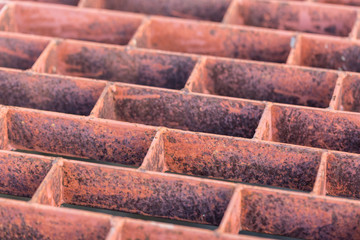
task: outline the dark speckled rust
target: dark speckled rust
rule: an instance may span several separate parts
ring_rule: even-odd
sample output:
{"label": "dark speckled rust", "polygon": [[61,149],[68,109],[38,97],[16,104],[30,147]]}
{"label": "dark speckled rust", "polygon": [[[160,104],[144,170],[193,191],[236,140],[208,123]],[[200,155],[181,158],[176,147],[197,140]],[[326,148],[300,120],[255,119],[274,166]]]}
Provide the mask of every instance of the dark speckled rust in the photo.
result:
{"label": "dark speckled rust", "polygon": [[327,149],[356,153],[360,153],[360,118],[358,114],[350,114],[329,112],[312,109],[298,108],[279,106],[273,106],[271,114],[271,130],[272,134],[269,140],[287,143]]}
{"label": "dark speckled rust", "polygon": [[183,20],[166,19],[159,17],[153,17],[150,21],[144,28],[142,32],[135,36],[136,46],[143,48],[150,48],[169,51],[217,56],[222,57],[237,58],[264,61],[277,62],[285,62],[290,51],[290,42],[291,38],[295,34],[284,32],[275,32],[273,31],[244,28],[239,26],[220,26],[208,23]]}
{"label": "dark speckled rust", "polygon": [[360,76],[359,76],[353,75],[355,76],[350,76],[344,79],[341,91],[342,91],[340,99],[341,104],[340,109],[347,111],[360,112]]}
{"label": "dark speckled rust", "polygon": [[360,6],[360,1],[358,0],[315,0],[315,2],[323,3],[336,4],[341,4],[353,6]]}
{"label": "dark speckled rust", "polygon": [[[256,102],[233,100],[206,96],[183,92],[177,92],[153,88],[134,87],[119,85],[108,92],[112,97],[105,98],[114,102],[114,114],[106,115],[101,115],[98,117],[152,125],[156,125],[193,131],[204,132],[245,137],[250,138],[254,135],[257,124],[260,119],[264,106],[262,103]],[[103,107],[107,106],[106,102]]]}
{"label": "dark speckled rust", "polygon": [[24,110],[20,111],[13,110],[8,112],[8,127],[9,143],[13,148],[43,152],[63,155],[91,159],[100,161],[125,164],[129,165],[140,166],[155,134],[155,129],[150,127],[130,125],[126,123],[120,123],[82,118],[60,115],[54,115],[50,113],[28,111]]}
{"label": "dark speckled rust", "polygon": [[233,191],[233,188],[224,184],[216,183],[210,184],[209,182],[197,180],[187,181],[179,178],[156,174],[144,173],[132,170],[105,168],[107,167],[100,168],[94,165],[88,165],[74,164],[70,162],[64,162],[64,202],[77,205],[82,205],[116,210],[143,214],[148,215],[208,224],[218,225],[220,222]]}
{"label": "dark speckled rust", "polygon": [[336,73],[329,72],[310,69],[304,69],[293,67],[251,62],[248,61],[220,60],[213,58],[209,58],[201,67],[198,71],[197,77],[192,79],[192,91],[196,92],[213,94],[225,96],[268,101],[324,108],[328,106],[334,90],[336,81],[338,77]]}
{"label": "dark speckled rust", "polygon": [[226,23],[235,24],[241,24],[253,26],[295,31],[332,35],[345,37],[349,35],[356,21],[356,10],[349,8],[346,9],[335,6],[327,5],[320,7],[308,1],[303,3],[265,0],[259,0],[255,1],[251,0],[242,0],[237,1],[236,10],[227,16]]}
{"label": "dark speckled rust", "polygon": [[24,197],[32,197],[36,190],[47,174],[51,167],[52,163],[50,159],[33,155],[34,156],[25,156],[21,154],[14,153],[10,153],[5,151],[0,151],[0,193],[5,194]]}
{"label": "dark speckled rust", "polygon": [[91,81],[72,78],[73,79],[68,78],[31,73],[27,73],[16,70],[11,70],[3,68],[0,68],[0,104],[24,107],[36,109],[45,110],[82,115],[89,115],[97,100],[105,87],[106,83],[99,81]]}
{"label": "dark speckled rust", "polygon": [[314,36],[310,36],[306,35],[301,37],[297,46],[299,49],[299,60],[296,64],[300,65],[307,66],[322,68],[334,69],[342,71],[360,72],[360,61],[359,57],[360,51],[360,41],[352,42],[344,41],[338,38],[314,38]]}
{"label": "dark speckled rust", "polygon": [[319,164],[321,155],[320,151],[297,148],[276,144],[250,142],[245,140],[223,137],[208,136],[204,134],[192,134],[176,131],[166,131],[163,136],[164,146],[164,154],[166,169],[171,172],[210,177],[249,183],[261,184],[287,188],[306,191],[311,191]]}
{"label": "dark speckled rust", "polygon": [[45,48],[49,41],[49,39],[30,36],[19,34],[11,34],[0,32],[0,66],[3,67],[21,69],[25,70],[31,68],[32,66]]}
{"label": "dark speckled rust", "polygon": [[[108,43],[113,44],[126,45],[140,24],[142,19],[142,15],[120,14],[110,12],[100,15],[96,12],[92,11],[83,11],[79,9],[57,5],[40,5],[24,3],[20,4],[14,4],[10,3],[4,14],[5,18],[0,24],[0,30],[4,31],[26,33],[52,37],[76,39],[83,40]],[[17,21],[6,21],[14,17]]]}
{"label": "dark speckled rust", "polygon": [[0,199],[0,238],[8,240],[15,239],[55,239],[59,240],[64,239],[106,239],[106,236],[111,226],[109,217],[95,215],[84,212],[76,212],[43,206],[39,206],[31,205],[17,201]]}
{"label": "dark speckled rust", "polygon": [[195,1],[189,0],[154,0],[150,1],[144,0],[103,0],[95,1],[91,0],[83,1],[82,6],[87,7],[103,8],[108,9],[132,12],[142,13],[156,15],[160,15],[176,17],[183,18],[207,20],[220,22],[222,19],[231,1],[232,0],[199,0]]}
{"label": "dark speckled rust", "polygon": [[69,40],[64,42],[58,43],[50,49],[46,59],[44,59],[47,63],[43,68],[39,69],[36,65],[33,70],[65,75],[108,80],[114,82],[123,82],[151,86],[175,89],[182,89],[184,86],[196,62],[196,57],[188,57],[177,55],[161,54],[151,51],[147,51],[123,48],[123,47],[91,45]]}
{"label": "dark speckled rust", "polygon": [[[0,239],[50,239],[161,240],[197,239],[204,240],[254,240],[284,237],[315,240],[360,239],[360,106],[360,50],[360,0],[354,0],[123,0],[20,0],[0,3]],[[118,214],[134,217],[150,220],[129,219]],[[257,237],[252,234],[269,234]]]}
{"label": "dark speckled rust", "polygon": [[339,196],[357,199],[360,199],[360,181],[359,176],[360,172],[360,158],[358,155],[335,153],[330,155],[327,162],[327,174],[326,176],[327,180],[327,184],[326,188],[327,190],[327,194],[333,196]]}
{"label": "dark speckled rust", "polygon": [[360,238],[360,203],[355,201],[345,204],[342,200],[334,199],[315,198],[312,196],[301,194],[291,194],[284,192],[278,192],[262,190],[242,190],[242,207],[241,212],[242,226],[244,230],[276,234],[290,237],[310,239],[356,239]]}

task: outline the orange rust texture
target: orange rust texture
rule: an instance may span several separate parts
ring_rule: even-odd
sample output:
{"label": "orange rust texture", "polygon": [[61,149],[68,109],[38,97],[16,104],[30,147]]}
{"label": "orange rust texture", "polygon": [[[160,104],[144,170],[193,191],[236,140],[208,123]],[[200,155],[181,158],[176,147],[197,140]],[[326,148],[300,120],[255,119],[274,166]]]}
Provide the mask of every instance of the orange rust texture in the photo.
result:
{"label": "orange rust texture", "polygon": [[61,206],[63,199],[62,192],[63,174],[61,169],[62,165],[62,161],[56,161],[53,165],[49,172],[38,188],[31,200],[31,202],[42,204],[44,204],[54,206]]}
{"label": "orange rust texture", "polygon": [[[359,43],[360,20],[358,0],[318,0],[310,1],[256,0],[118,0],[40,0],[0,2],[0,239],[202,239],[206,240],[233,239],[255,240],[259,238],[246,235],[246,231],[270,235],[308,239],[360,239],[360,171],[360,73]],[[190,227],[111,216],[121,213],[139,214],[143,217],[160,217],[163,221],[175,220],[184,225],[196,224]],[[112,211],[100,214],[84,210],[66,209],[67,204]],[[3,197],[14,197],[29,201],[10,200]],[[213,230],[199,229],[200,223]],[[48,158],[44,154],[57,155]]]}
{"label": "orange rust texture", "polygon": [[341,4],[353,6],[360,6],[360,1],[358,0],[315,0],[315,2],[324,3],[337,4]]}
{"label": "orange rust texture", "polygon": [[279,105],[274,105],[272,108],[272,117],[271,121],[272,135],[270,140],[278,142],[321,148],[325,149],[342,151],[356,153],[360,153],[359,144],[360,146],[360,119],[358,114],[343,113],[339,112],[337,113],[319,110],[302,108],[286,107]]}
{"label": "orange rust texture", "polygon": [[0,149],[5,149],[8,143],[7,130],[7,125],[6,116],[8,109],[8,108],[1,106],[0,107]]}
{"label": "orange rust texture", "polygon": [[168,171],[176,173],[181,173],[189,175],[201,176],[250,183],[268,185],[287,188],[306,191],[311,191],[312,187],[314,183],[321,156],[320,151],[288,146],[280,144],[255,142],[247,140],[201,134],[191,133],[170,130],[164,133],[165,162]]}
{"label": "orange rust texture", "polygon": [[136,166],[140,166],[154,136],[156,131],[154,128],[143,126],[136,126],[126,123],[89,119],[85,119],[77,117],[43,112],[36,112],[29,110],[14,110],[8,111],[8,121],[9,143],[13,149],[28,150],[49,153],[95,160]]}
{"label": "orange rust texture", "polygon": [[58,42],[50,48],[46,59],[41,59],[48,64],[38,70],[47,73],[54,73],[64,75],[108,80],[114,82],[122,82],[173,89],[182,89],[184,86],[196,62],[196,57],[176,55],[162,54],[152,51],[148,51],[132,49],[116,46],[110,46],[95,44],[66,40],[68,41]]}
{"label": "orange rust texture", "polygon": [[34,73],[27,73],[17,70],[13,70],[2,68],[0,68],[0,104],[7,105],[25,107],[29,108],[74,114],[85,115],[89,115],[101,93],[106,83],[99,81],[90,81],[85,79],[69,78],[58,76],[52,76]]}
{"label": "orange rust texture", "polygon": [[9,3],[5,13],[6,19],[0,23],[0,30],[5,31],[33,34],[44,36],[84,40],[97,42],[101,42],[113,44],[126,45],[142,21],[142,16],[127,14],[121,14],[110,12],[99,14],[95,11],[83,11],[79,9],[74,9],[70,7],[51,5],[41,5],[25,3],[21,4],[16,4]]}
{"label": "orange rust texture", "polygon": [[105,239],[106,236],[110,228],[110,222],[107,216],[96,215],[83,212],[70,211],[62,209],[36,205],[10,200],[0,199],[0,238],[3,239],[82,239]]}
{"label": "orange rust texture", "polygon": [[330,72],[318,70],[297,68],[299,67],[259,63],[240,60],[239,61],[227,60],[219,60],[215,58],[208,58],[198,71],[199,73],[193,82],[193,86],[192,91],[196,92],[220,95],[225,96],[283,103],[325,108],[329,105],[338,75],[334,72]]}
{"label": "orange rust texture", "polygon": [[232,0],[199,0],[195,1],[191,0],[185,0],[181,1],[177,0],[151,0],[153,1],[139,0],[86,0],[82,2],[82,7],[104,8],[107,9],[149,14],[154,15],[161,15],[181,18],[196,19],[206,20],[220,22],[222,19],[231,1]]}
{"label": "orange rust texture", "polygon": [[345,37],[349,35],[355,23],[357,15],[357,11],[355,9],[347,8],[340,8],[337,6],[325,5],[321,7],[310,2],[301,3],[265,0],[259,0],[255,1],[251,0],[238,0],[236,5],[237,11],[234,11],[233,14],[227,16],[225,23],[245,25],[277,29],[313,33],[341,36]]}
{"label": "orange rust texture", "polygon": [[253,237],[241,235],[220,234],[220,233],[211,231],[193,228],[189,228],[180,226],[168,226],[164,224],[151,222],[144,224],[143,222],[127,219],[124,224],[122,228],[121,235],[121,239],[131,240],[144,239],[154,240],[161,239],[171,240],[184,239],[214,240],[263,240],[264,238]]}
{"label": "orange rust texture", "polygon": [[286,62],[287,56],[290,50],[290,40],[294,33],[278,32],[245,28],[238,26],[221,26],[204,22],[197,22],[185,20],[179,20],[157,17],[153,17],[148,25],[143,29],[144,33],[136,36],[135,38],[138,47],[145,48],[150,48],[162,50],[189,53],[210,55],[222,57],[238,58],[274,62]]}
{"label": "orange rust texture", "polygon": [[20,69],[25,70],[31,68],[35,61],[41,53],[45,48],[49,41],[48,39],[31,36],[28,36],[20,34],[12,34],[0,32],[0,66],[3,67]]}
{"label": "orange rust texture", "polygon": [[17,153],[13,153],[5,151],[0,151],[0,194],[6,194],[15,196],[26,197],[32,197],[36,190],[39,186],[47,174],[50,170],[52,161],[51,159],[34,155],[26,155]]}
{"label": "orange rust texture", "polygon": [[164,152],[165,152],[164,145],[163,132],[166,130],[160,130],[156,134],[147,154],[145,157],[140,169],[163,172],[167,170],[167,167],[165,163],[165,159]]}
{"label": "orange rust texture", "polygon": [[359,174],[360,158],[358,155],[349,154],[341,153],[334,153],[329,156],[327,164],[327,195],[347,197],[349,198],[360,199],[360,187],[358,175]]}
{"label": "orange rust texture", "polygon": [[347,111],[360,112],[360,76],[349,76],[344,79],[342,83],[342,87],[341,91],[342,91],[340,99],[340,109],[343,110]]}
{"label": "orange rust texture", "polygon": [[78,5],[79,1],[80,0],[15,0],[18,1],[25,1],[40,2],[49,3],[60,4],[71,5],[75,6]]}
{"label": "orange rust texture", "polygon": [[[169,90],[121,85],[119,83],[114,90],[107,93],[113,96],[105,98],[109,100],[114,101],[115,115],[100,115],[99,118],[109,118],[116,117],[113,119],[123,121],[175,128],[186,130],[244,137],[249,138],[253,137],[255,130],[264,108],[263,103],[231,99],[226,99],[183,92],[177,92]],[[106,102],[102,106],[107,107]],[[100,110],[101,114],[105,112]]]}
{"label": "orange rust texture", "polygon": [[233,186],[222,183],[197,180],[183,179],[179,177],[171,176],[166,176],[162,174],[141,172],[135,170],[107,167],[100,168],[94,164],[65,161],[63,168],[64,179],[63,182],[63,202],[68,204],[81,205],[115,210],[152,216],[162,217],[206,224],[219,225],[234,190]]}
{"label": "orange rust texture", "polygon": [[301,50],[297,52],[301,55],[298,56],[299,62],[294,63],[296,64],[306,66],[321,68],[334,69],[341,71],[360,72],[360,61],[358,57],[360,53],[360,42],[358,41],[355,42],[345,41],[341,39],[335,38],[316,37],[308,35],[305,35],[300,37],[299,41],[302,43],[299,46]]}
{"label": "orange rust texture", "polygon": [[241,211],[242,227],[244,230],[260,232],[299,238],[312,239],[358,239],[360,236],[360,227],[358,223],[360,215],[360,203],[355,201],[349,202],[345,205],[343,201],[336,199],[315,198],[312,196],[301,194],[291,194],[283,192],[277,192],[261,189],[257,190],[242,190],[242,207]]}
{"label": "orange rust texture", "polygon": [[242,194],[241,196],[242,187],[236,187],[235,191],[231,200],[230,201],[228,206],[221,223],[217,231],[221,232],[237,234],[241,229],[241,213],[240,215],[241,209],[241,200]]}

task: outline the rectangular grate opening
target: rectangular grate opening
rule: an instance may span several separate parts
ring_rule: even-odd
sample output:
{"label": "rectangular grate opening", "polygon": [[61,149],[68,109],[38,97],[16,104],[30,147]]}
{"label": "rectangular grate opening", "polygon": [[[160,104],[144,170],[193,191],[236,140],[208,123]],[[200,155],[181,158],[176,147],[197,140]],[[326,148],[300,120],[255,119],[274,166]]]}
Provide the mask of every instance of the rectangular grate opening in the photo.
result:
{"label": "rectangular grate opening", "polygon": [[192,91],[197,92],[225,96],[275,102],[316,107],[324,108],[328,107],[333,93],[338,75],[335,73],[309,69],[303,69],[292,67],[243,61],[236,62],[232,60],[221,60],[213,58],[207,60],[201,67],[197,69],[198,72],[193,79]]}
{"label": "rectangular grate opening", "polygon": [[150,2],[146,0],[86,0],[82,2],[82,7],[102,8],[114,10],[124,11],[157,15],[169,16],[174,17],[192,19],[197,19],[213,21],[220,22],[222,19],[231,1],[232,0],[199,0],[195,1],[187,0],[183,1],[177,0],[170,0],[166,1],[160,0],[154,0]]}
{"label": "rectangular grate opening", "polygon": [[[5,31],[16,32],[61,38],[65,38],[83,40],[113,44],[126,45],[141,23],[142,16],[109,12],[100,15],[96,12],[92,11],[83,11],[80,9],[66,7],[53,5],[22,4],[14,3],[9,5],[4,14],[5,18],[0,24],[0,30]],[[12,19],[12,21],[5,21],[8,19]]]}
{"label": "rectangular grate opening", "polygon": [[0,193],[0,197],[3,197],[20,200],[27,200],[31,198],[51,168],[52,162],[48,159],[32,156],[26,156],[18,155],[0,151]]}
{"label": "rectangular grate opening", "polygon": [[196,63],[197,58],[171,54],[162,54],[152,51],[129,49],[120,47],[95,45],[83,42],[69,41],[53,44],[49,51],[34,67],[34,71],[56,74],[97,79],[102,79],[114,82],[121,82],[173,89],[183,89]]}
{"label": "rectangular grate opening", "polygon": [[256,29],[245,29],[233,26],[219,26],[203,22],[199,23],[191,21],[176,21],[172,19],[152,18],[149,23],[145,25],[141,32],[138,32],[135,38],[137,46],[143,48],[150,48],[169,51],[187,53],[210,55],[214,56],[255,60],[284,63],[290,51],[290,43],[292,34],[283,32],[279,33],[271,31],[260,31]]}
{"label": "rectangular grate opening", "polygon": [[300,3],[288,1],[256,0],[258,1],[248,0],[237,1],[236,9],[229,14],[225,20],[226,23],[233,24],[247,25],[252,26],[301,32],[322,34],[346,37],[349,35],[352,30],[357,18],[356,10],[349,8],[339,8],[335,6],[325,5],[320,7],[317,5],[313,4],[309,1]]}
{"label": "rectangular grate opening", "polygon": [[176,225],[185,226],[204,229],[215,230],[217,226],[214,226],[202,224],[191,223],[183,221],[174,220],[156,217],[146,216],[138,214],[123,212],[119,211],[115,211],[98,208],[89,207],[73,205],[69,204],[62,204],[61,207],[76,209],[88,211],[93,212],[108,214],[108,215],[124,217],[129,218],[138,219],[146,221],[154,221],[162,223],[167,223]]}

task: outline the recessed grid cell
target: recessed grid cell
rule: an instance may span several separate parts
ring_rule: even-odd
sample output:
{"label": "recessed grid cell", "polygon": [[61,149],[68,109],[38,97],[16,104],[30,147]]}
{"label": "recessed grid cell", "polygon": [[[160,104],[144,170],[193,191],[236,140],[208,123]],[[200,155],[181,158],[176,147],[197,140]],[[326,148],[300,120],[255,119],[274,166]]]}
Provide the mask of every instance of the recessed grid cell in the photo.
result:
{"label": "recessed grid cell", "polygon": [[83,0],[81,3],[81,7],[103,8],[107,9],[148,14],[155,15],[160,15],[167,16],[190,19],[199,19],[220,22],[222,19],[231,1],[232,0],[198,0],[194,1],[190,0],[154,0],[150,1],[146,0]]}
{"label": "recessed grid cell", "polygon": [[93,164],[68,161],[64,161],[62,168],[63,173],[62,186],[62,198],[57,205],[67,204],[92,207],[139,214],[141,215],[166,218],[190,222],[213,225],[219,225],[235,188],[232,185],[218,182],[210,182],[201,180],[187,179],[156,173],[147,173],[129,169],[110,167],[99,167]]}
{"label": "recessed grid cell", "polygon": [[44,3],[61,4],[68,5],[77,6],[80,0],[9,0],[12,1],[23,1],[40,2]]}
{"label": "recessed grid cell", "polygon": [[319,6],[310,2],[306,3],[283,1],[261,0],[254,1],[252,0],[241,0],[236,3],[233,8],[226,16],[224,22],[228,24],[236,24],[260,27],[286,30],[312,33],[332,35],[345,37],[349,35],[356,21],[357,15],[357,11],[349,8],[340,8],[335,6],[327,5],[319,7]]}
{"label": "recessed grid cell", "polygon": [[100,239],[105,240],[108,233],[110,231],[111,225],[109,217],[85,212],[73,211],[65,209],[53,208],[49,207],[23,203],[18,201],[0,199],[0,239],[52,239],[56,240],[71,239]]}
{"label": "recessed grid cell", "polygon": [[317,67],[322,68],[335,69],[341,71],[345,71],[360,72],[360,41],[352,41],[346,40],[339,38],[332,38],[316,37],[308,35],[304,35],[299,38],[299,42],[297,43],[295,52],[294,61],[289,63],[305,66]]}
{"label": "recessed grid cell", "polygon": [[23,155],[6,151],[0,151],[0,198],[2,197],[1,194],[12,196],[22,197],[30,199],[33,195],[50,169],[52,165],[51,159],[37,156],[33,155]]}
{"label": "recessed grid cell", "polygon": [[4,68],[0,68],[0,104],[13,106],[17,106],[72,114],[85,115],[89,115],[91,111],[101,94],[106,84],[105,82],[55,76],[6,69]]}
{"label": "recessed grid cell", "polygon": [[26,35],[9,33],[4,32],[0,32],[0,67],[14,68],[26,70],[31,68],[41,53],[46,47],[49,42],[47,38],[38,37]]}
{"label": "recessed grid cell", "polygon": [[340,104],[339,109],[342,110],[347,111],[360,112],[360,76],[358,75],[350,75],[346,77],[345,77],[342,82],[341,93],[339,97],[340,99]]}
{"label": "recessed grid cell", "polygon": [[294,34],[280,31],[262,30],[254,28],[235,26],[229,26],[211,23],[172,19],[168,18],[155,17],[147,22],[135,36],[131,43],[142,48],[150,48],[169,51],[199,54],[210,55],[223,57],[249,59],[254,60],[285,63],[290,50],[290,42]]}
{"label": "recessed grid cell", "polygon": [[315,2],[321,3],[338,4],[354,6],[360,6],[360,0],[312,0]]}
{"label": "recessed grid cell", "polygon": [[355,153],[360,153],[360,115],[347,113],[320,110],[308,108],[299,108],[287,106],[275,105],[271,107],[270,113],[267,117],[266,126],[267,124],[266,131],[263,136],[263,139],[273,141],[293,144],[340,151]]}
{"label": "recessed grid cell", "polygon": [[[204,177],[247,183],[277,187],[309,192],[313,190],[315,181],[321,158],[321,151],[317,150],[289,146],[281,144],[275,144],[235,138],[185,132],[174,130],[166,130],[161,136],[158,143],[157,149],[150,148],[150,151],[157,151],[163,164],[162,171]],[[152,170],[157,166],[147,166],[147,169]]]}
{"label": "recessed grid cell", "polygon": [[329,155],[327,160],[326,179],[326,191],[327,195],[334,196],[350,198],[360,200],[360,181],[359,177],[360,171],[360,156],[353,154],[337,153],[333,153]]}
{"label": "recessed grid cell", "polygon": [[154,128],[111,121],[102,121],[86,118],[60,114],[22,109],[10,109],[7,115],[8,144],[7,148],[15,150],[24,150],[43,153],[55,154],[84,159],[84,161],[88,159],[106,163],[122,164],[135,167],[140,166],[147,152],[156,131]]}
{"label": "recessed grid cell", "polygon": [[360,227],[358,223],[360,220],[360,203],[356,201],[345,201],[333,198],[315,197],[312,195],[269,190],[257,188],[258,189],[245,189],[241,191],[241,209],[239,214],[241,215],[241,226],[243,231],[255,232],[305,239],[356,239],[360,238]]}
{"label": "recessed grid cell", "polygon": [[74,39],[122,45],[126,45],[133,35],[141,23],[143,16],[134,14],[110,12],[105,11],[100,14],[96,11],[88,10],[65,6],[50,4],[41,4],[20,2],[8,4],[6,10],[2,12],[0,26],[1,31],[17,32],[31,34],[53,37]]}
{"label": "recessed grid cell", "polygon": [[114,82],[123,82],[151,86],[175,89],[182,89],[191,73],[197,61],[197,57],[172,54],[165,54],[154,51],[150,51],[113,46],[103,46],[101,45],[68,40],[51,44],[51,45],[41,57],[32,70],[40,72],[53,73],[57,74],[108,80]]}
{"label": "recessed grid cell", "polygon": [[93,113],[97,117],[156,126],[161,126],[186,130],[252,138],[265,106],[263,103],[241,100],[221,98],[189,93],[153,88],[121,85],[119,84],[109,89],[106,95],[100,100]]}
{"label": "recessed grid cell", "polygon": [[312,69],[293,67],[275,64],[258,63],[246,61],[237,61],[212,58],[208,58],[193,74],[191,79],[190,90],[194,92],[213,94],[232,97],[260,100],[324,108],[328,107],[333,93],[338,76],[335,72],[324,71]]}
{"label": "recessed grid cell", "polygon": [[264,240],[263,238],[253,237],[243,235],[227,234],[223,234],[219,232],[211,231],[203,229],[198,229],[175,225],[168,225],[160,223],[154,222],[144,222],[132,219],[127,219],[123,224],[121,229],[118,233],[125,239],[129,239],[133,240],[138,239],[146,239],[150,240],[165,239],[188,239],[211,240]]}

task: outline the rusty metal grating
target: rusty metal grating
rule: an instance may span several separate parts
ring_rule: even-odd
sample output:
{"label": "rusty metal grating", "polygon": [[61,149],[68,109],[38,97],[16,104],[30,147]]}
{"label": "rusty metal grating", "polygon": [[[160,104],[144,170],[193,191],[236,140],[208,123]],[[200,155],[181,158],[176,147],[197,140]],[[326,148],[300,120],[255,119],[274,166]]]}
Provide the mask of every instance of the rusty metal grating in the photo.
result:
{"label": "rusty metal grating", "polygon": [[0,239],[197,239],[216,240],[293,238],[308,239],[360,239],[360,40],[360,0],[320,0],[298,1],[262,0],[42,0],[36,1],[0,1],[0,130]]}

